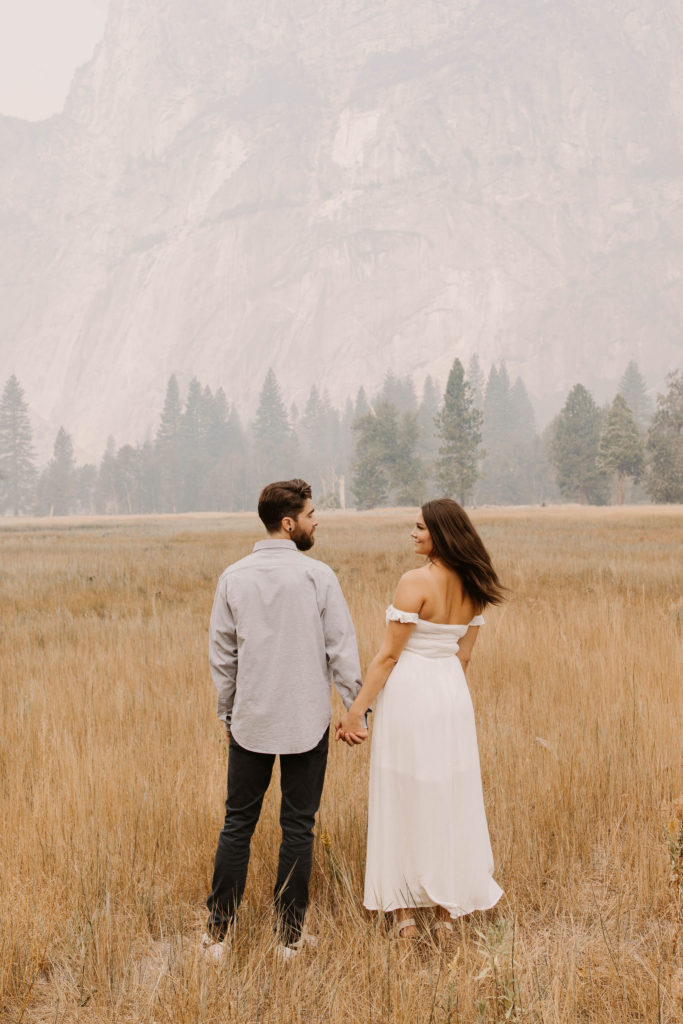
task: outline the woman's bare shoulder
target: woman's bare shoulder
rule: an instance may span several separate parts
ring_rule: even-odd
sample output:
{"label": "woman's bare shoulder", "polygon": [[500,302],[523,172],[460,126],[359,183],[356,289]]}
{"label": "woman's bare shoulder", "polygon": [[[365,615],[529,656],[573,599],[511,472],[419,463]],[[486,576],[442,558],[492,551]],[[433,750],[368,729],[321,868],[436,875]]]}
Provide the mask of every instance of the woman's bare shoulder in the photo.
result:
{"label": "woman's bare shoulder", "polygon": [[398,586],[423,587],[430,585],[431,581],[431,576],[428,565],[406,571],[400,578]]}
{"label": "woman's bare shoulder", "polygon": [[400,579],[395,592],[393,602],[394,606],[406,611],[419,611],[430,592],[430,581],[425,568],[417,568],[406,572]]}

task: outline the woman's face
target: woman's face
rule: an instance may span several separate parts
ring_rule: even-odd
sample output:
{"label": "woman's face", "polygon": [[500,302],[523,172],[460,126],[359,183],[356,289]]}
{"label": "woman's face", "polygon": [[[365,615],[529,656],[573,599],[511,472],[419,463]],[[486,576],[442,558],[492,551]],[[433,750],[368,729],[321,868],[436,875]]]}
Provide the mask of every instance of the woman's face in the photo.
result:
{"label": "woman's face", "polygon": [[415,553],[422,556],[429,557],[433,550],[433,545],[431,536],[425,524],[421,511],[418,511],[414,527],[410,535],[414,543]]}

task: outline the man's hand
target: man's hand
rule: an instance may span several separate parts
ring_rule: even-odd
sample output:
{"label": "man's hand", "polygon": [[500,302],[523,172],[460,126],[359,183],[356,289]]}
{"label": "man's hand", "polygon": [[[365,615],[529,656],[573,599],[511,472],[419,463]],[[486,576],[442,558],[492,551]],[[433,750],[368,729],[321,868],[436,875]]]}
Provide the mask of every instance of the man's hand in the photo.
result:
{"label": "man's hand", "polygon": [[227,722],[223,722],[224,727],[225,727],[226,736],[228,743],[230,740],[230,727],[228,723]]}
{"label": "man's hand", "polygon": [[369,733],[364,722],[364,716],[347,711],[344,715],[335,725],[335,738],[338,742],[340,738],[350,746],[358,745],[368,738]]}

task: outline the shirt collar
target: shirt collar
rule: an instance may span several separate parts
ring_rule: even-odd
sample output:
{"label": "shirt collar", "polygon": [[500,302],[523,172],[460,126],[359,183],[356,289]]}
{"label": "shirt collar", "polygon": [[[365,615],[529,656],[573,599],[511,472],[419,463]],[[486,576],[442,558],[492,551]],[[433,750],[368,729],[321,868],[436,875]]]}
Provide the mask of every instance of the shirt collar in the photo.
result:
{"label": "shirt collar", "polygon": [[297,550],[294,541],[287,539],[270,539],[259,541],[254,544],[253,552],[254,551],[265,549],[280,548]]}

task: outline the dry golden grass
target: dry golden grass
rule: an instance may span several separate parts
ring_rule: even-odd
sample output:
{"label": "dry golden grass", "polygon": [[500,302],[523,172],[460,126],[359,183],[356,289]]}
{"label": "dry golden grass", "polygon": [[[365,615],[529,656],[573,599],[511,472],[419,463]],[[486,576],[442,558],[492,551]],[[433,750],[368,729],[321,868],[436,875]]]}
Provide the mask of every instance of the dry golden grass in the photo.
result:
{"label": "dry golden grass", "polygon": [[[406,955],[379,920],[361,910],[369,744],[357,750],[333,744],[318,831],[327,830],[329,846],[317,840],[309,924],[320,936],[319,952],[283,966],[274,960],[270,899],[278,841],[277,794],[271,790],[254,840],[249,881],[234,951],[219,969],[206,964],[196,952],[224,798],[226,747],[216,720],[206,658],[207,624],[216,580],[224,565],[245,553],[260,533],[254,516],[188,517],[110,521],[5,522],[0,530],[2,644],[0,779],[0,1018],[8,1022],[407,1022],[674,1022],[683,1016],[682,870],[683,864],[682,690],[681,509],[480,510],[474,517],[513,596],[502,609],[489,610],[470,669],[496,875],[507,895],[494,912],[464,920],[447,952],[424,945]],[[381,637],[384,610],[400,573],[414,564],[407,535],[410,512],[324,516],[315,551],[337,570],[358,629],[362,660],[367,664]]]}

